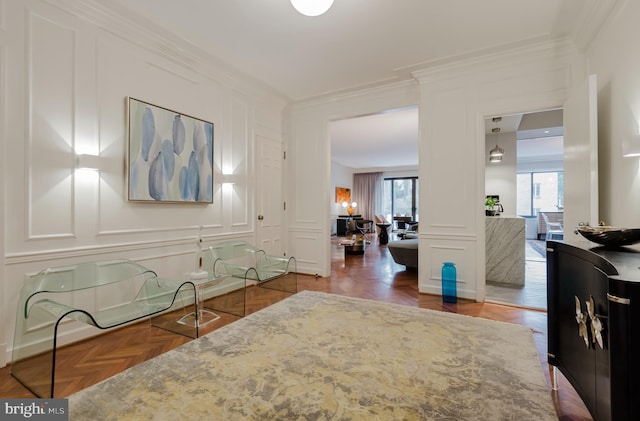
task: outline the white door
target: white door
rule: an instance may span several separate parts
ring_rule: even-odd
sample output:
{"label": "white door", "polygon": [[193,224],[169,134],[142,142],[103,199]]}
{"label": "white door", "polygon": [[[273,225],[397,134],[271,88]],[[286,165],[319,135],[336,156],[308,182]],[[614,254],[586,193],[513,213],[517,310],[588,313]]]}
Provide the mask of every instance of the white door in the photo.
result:
{"label": "white door", "polygon": [[284,230],[283,223],[284,205],[282,193],[282,169],[283,155],[281,142],[258,135],[256,139],[257,161],[257,213],[256,231],[257,237],[257,246],[272,255],[282,256],[284,252],[282,239]]}

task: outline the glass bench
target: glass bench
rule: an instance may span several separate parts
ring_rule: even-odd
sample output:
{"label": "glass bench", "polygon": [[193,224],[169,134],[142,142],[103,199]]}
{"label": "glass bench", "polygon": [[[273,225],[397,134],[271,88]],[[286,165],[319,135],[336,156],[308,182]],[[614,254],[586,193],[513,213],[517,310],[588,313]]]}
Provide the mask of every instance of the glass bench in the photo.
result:
{"label": "glass bench", "polygon": [[[11,375],[39,397],[54,397],[56,352],[59,332],[70,333],[76,327],[72,321],[85,323],[100,329],[107,329],[173,310],[184,313],[191,307],[196,312],[196,301],[194,284],[188,281],[160,279],[154,272],[141,265],[128,260],[114,260],[45,269],[28,279],[21,290],[16,321],[11,368]],[[197,326],[190,327],[173,323],[175,330],[168,326],[161,327],[192,337],[198,337]]]}
{"label": "glass bench", "polygon": [[229,276],[237,280],[244,280],[245,285],[256,285],[263,288],[272,289],[292,293],[297,293],[297,274],[296,261],[294,257],[281,257],[269,255],[264,251],[244,241],[226,241],[210,247],[204,255],[204,269],[210,271],[216,277]]}

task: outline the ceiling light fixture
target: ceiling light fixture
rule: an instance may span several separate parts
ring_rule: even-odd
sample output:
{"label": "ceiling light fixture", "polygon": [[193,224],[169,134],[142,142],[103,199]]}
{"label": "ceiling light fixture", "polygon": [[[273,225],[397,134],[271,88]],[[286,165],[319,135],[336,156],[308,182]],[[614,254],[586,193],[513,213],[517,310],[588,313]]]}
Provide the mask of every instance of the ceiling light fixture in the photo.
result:
{"label": "ceiling light fixture", "polygon": [[[489,162],[496,163],[501,161],[504,154],[504,149],[501,148],[496,144],[495,148],[491,149],[489,153]],[[494,127],[491,131],[497,136],[501,131],[499,127]],[[495,117],[491,120],[497,125],[502,119],[501,117]]]}
{"label": "ceiling light fixture", "polygon": [[492,162],[499,162],[501,161],[504,154],[504,150],[497,145],[492,149],[489,154],[489,161]]}
{"label": "ceiling light fixture", "polygon": [[296,10],[300,13],[306,16],[318,16],[324,14],[333,4],[334,0],[290,0],[291,3]]}

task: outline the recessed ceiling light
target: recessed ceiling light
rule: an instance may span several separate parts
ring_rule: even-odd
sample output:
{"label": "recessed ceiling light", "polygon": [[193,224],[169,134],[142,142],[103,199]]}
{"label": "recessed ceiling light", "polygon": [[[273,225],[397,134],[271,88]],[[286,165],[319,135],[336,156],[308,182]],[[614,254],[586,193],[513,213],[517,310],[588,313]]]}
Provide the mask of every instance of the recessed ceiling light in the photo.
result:
{"label": "recessed ceiling light", "polygon": [[547,134],[551,132],[549,130],[545,130],[544,133],[545,134]]}

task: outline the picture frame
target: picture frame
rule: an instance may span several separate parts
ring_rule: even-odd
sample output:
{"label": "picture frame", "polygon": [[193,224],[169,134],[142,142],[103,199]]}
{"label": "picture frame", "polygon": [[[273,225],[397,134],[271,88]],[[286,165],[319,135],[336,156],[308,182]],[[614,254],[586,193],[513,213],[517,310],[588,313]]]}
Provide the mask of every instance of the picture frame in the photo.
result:
{"label": "picture frame", "polygon": [[340,187],[336,187],[335,195],[335,199],[336,203],[340,204],[344,202],[351,203],[351,189],[349,188]]}
{"label": "picture frame", "polygon": [[213,203],[213,153],[214,127],[213,123],[179,112],[127,96],[127,200],[133,202],[166,203]]}

